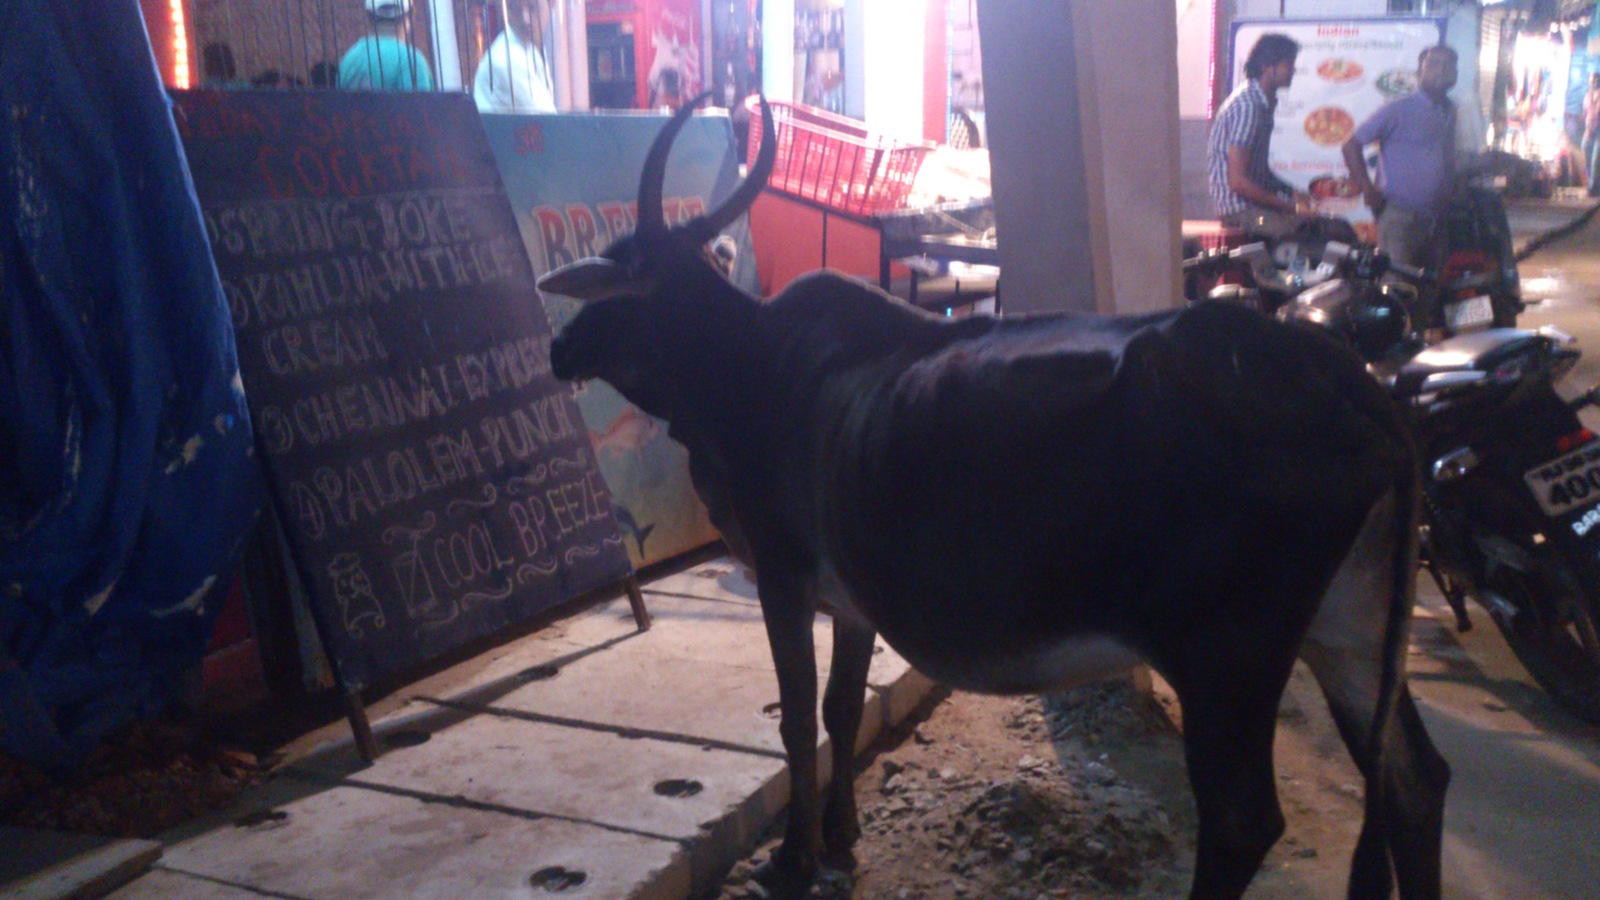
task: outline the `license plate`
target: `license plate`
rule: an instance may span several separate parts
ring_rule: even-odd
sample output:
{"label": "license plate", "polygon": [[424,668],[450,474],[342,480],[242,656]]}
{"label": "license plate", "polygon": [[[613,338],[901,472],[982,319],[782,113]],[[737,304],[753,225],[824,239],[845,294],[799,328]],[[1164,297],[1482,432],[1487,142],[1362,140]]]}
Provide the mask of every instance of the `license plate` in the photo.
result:
{"label": "license plate", "polygon": [[1551,517],[1557,517],[1587,504],[1592,505],[1600,501],[1600,442],[1593,442],[1564,456],[1532,468],[1525,473],[1525,480],[1544,512]]}
{"label": "license plate", "polygon": [[1456,303],[1445,305],[1444,316],[1447,326],[1454,328],[1461,328],[1493,323],[1493,311],[1490,295],[1478,295]]}

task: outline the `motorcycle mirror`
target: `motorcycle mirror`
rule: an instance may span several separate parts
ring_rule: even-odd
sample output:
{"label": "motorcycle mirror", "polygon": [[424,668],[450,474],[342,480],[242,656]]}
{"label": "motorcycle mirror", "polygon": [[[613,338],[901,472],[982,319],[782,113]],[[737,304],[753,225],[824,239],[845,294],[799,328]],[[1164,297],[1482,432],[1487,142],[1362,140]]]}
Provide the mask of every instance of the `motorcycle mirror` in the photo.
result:
{"label": "motorcycle mirror", "polygon": [[[1549,340],[1558,347],[1575,347],[1578,342],[1576,337],[1552,325],[1539,326],[1535,333]],[[1599,384],[1593,390],[1600,390]]]}
{"label": "motorcycle mirror", "polygon": [[1575,411],[1591,405],[1600,406],[1600,384],[1596,384],[1568,403],[1568,406]]}

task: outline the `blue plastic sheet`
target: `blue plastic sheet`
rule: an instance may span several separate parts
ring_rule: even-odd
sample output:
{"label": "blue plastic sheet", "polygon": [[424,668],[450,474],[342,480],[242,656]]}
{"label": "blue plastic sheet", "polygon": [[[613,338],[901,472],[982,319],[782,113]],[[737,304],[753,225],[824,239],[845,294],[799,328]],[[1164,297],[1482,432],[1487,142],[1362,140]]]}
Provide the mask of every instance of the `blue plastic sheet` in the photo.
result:
{"label": "blue plastic sheet", "polygon": [[135,0],[6,0],[0,4],[0,461],[0,749],[54,770],[73,766],[115,729],[167,707],[199,662],[236,553],[258,510],[261,488],[228,315],[171,114]]}

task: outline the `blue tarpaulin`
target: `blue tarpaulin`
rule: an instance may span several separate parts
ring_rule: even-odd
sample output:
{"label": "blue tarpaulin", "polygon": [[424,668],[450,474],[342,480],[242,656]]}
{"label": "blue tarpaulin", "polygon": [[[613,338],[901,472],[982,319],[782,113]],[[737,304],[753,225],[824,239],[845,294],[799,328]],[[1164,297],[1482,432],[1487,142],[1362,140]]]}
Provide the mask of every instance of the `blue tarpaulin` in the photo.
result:
{"label": "blue tarpaulin", "polygon": [[199,662],[238,547],[251,527],[262,495],[228,315],[169,107],[135,0],[6,0],[0,4],[0,461],[0,749],[54,770],[72,766],[115,729],[167,706]]}

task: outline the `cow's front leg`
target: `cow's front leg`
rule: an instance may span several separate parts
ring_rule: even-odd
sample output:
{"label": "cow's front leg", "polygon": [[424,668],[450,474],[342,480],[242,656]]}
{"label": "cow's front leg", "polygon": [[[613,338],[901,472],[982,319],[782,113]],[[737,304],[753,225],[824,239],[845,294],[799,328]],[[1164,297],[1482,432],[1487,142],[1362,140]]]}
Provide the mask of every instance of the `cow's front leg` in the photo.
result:
{"label": "cow's front leg", "polygon": [[822,708],[823,722],[832,745],[832,777],[823,810],[822,827],[823,852],[829,865],[846,870],[854,867],[853,846],[861,835],[854,793],[854,755],[864,704],[867,678],[875,641],[875,631],[868,625],[846,614],[836,613],[833,626],[834,643],[830,673]]}
{"label": "cow's front leg", "polygon": [[786,831],[781,845],[770,861],[757,872],[755,877],[777,897],[803,897],[816,874],[821,837],[817,782],[817,676],[813,635],[814,602],[806,591],[769,565],[760,569],[759,595],[777,676],[781,709],[780,733],[790,768],[791,792]]}

